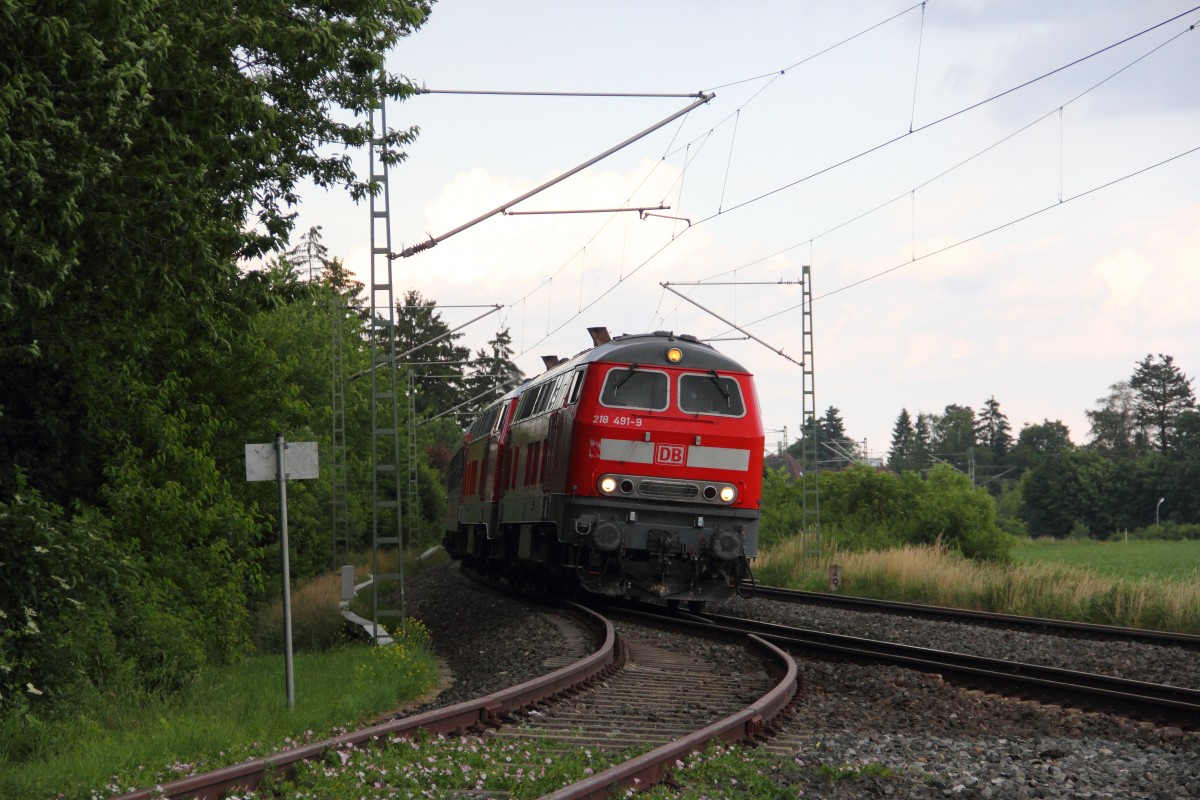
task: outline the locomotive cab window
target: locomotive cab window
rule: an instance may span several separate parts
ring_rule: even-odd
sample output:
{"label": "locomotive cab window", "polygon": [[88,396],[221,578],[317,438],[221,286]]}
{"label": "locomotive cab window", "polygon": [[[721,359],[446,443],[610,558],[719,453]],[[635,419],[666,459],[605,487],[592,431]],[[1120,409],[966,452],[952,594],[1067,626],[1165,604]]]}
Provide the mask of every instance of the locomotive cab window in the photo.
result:
{"label": "locomotive cab window", "polygon": [[611,369],[606,376],[600,399],[603,406],[657,410],[665,410],[668,405],[668,376],[662,372],[639,369],[637,363],[627,367],[619,367]]}
{"label": "locomotive cab window", "polygon": [[694,414],[706,414],[739,417],[744,416],[745,408],[740,387],[735,379],[717,375],[714,370],[706,374],[686,374],[679,377],[679,405],[682,412]]}

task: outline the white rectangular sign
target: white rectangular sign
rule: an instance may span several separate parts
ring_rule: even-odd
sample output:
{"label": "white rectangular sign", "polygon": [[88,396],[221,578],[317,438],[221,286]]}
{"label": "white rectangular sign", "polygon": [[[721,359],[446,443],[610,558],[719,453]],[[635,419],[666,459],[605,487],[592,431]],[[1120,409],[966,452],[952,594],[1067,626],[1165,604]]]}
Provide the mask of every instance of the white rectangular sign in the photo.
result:
{"label": "white rectangular sign", "polygon": [[[318,451],[317,442],[292,442],[284,444],[286,479],[290,480],[307,479],[315,479],[319,478]],[[276,455],[276,443],[245,444],[246,474],[246,481],[274,481],[278,479],[278,467]]]}

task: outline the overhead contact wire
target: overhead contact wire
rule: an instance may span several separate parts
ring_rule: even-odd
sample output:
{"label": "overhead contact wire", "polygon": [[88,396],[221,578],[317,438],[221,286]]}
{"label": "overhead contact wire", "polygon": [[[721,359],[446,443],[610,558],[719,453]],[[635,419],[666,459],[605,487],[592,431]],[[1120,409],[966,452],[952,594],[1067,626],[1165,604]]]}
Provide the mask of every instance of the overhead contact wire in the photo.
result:
{"label": "overhead contact wire", "polygon": [[912,6],[824,49],[808,56],[797,62],[785,68],[750,78],[743,79],[711,88],[711,91],[722,89],[770,77],[777,77],[810,61],[850,42],[909,13],[915,9],[924,6],[923,2]]}
{"label": "overhead contact wire", "polygon": [[909,132],[913,132],[913,125],[915,121],[915,108],[917,100],[917,94],[919,83],[919,71],[920,61],[923,39],[923,34],[925,18],[925,2],[921,2],[921,21],[918,41],[916,65],[914,77],[914,83],[911,115],[910,120]]}
{"label": "overhead contact wire", "polygon": [[[690,154],[685,156],[684,165],[680,172],[680,176],[667,191],[668,195],[678,184],[679,192],[679,198],[678,205],[682,200],[682,186],[684,175],[687,169],[716,129],[722,126],[732,118],[735,122],[735,131],[737,120],[740,116],[740,110],[756,99],[779,78],[791,70],[803,65],[876,29],[910,12],[919,7],[923,8],[924,2],[912,6],[861,31],[802,59],[789,66],[777,71],[723,85],[722,88],[767,78],[772,79],[761,87],[734,111],[700,136],[685,145],[683,149]],[[665,160],[678,151],[671,149],[687,121],[688,116],[684,116],[680,120],[675,132],[661,160]],[[542,288],[546,282],[544,281],[536,287],[517,302],[523,302]],[[611,220],[611,219],[598,229],[588,241],[592,242],[599,233]],[[562,271],[573,257],[552,274],[551,279]],[[607,291],[610,291],[627,277],[624,273],[622,263],[622,275],[616,284]],[[626,96],[624,95],[607,95],[592,93],[581,96]],[[691,153],[691,145],[701,141],[694,153]],[[643,185],[653,172],[652,169],[638,186]],[[476,92],[482,94],[500,94],[500,92]],[[639,270],[643,264],[633,270],[630,275]],[[677,234],[673,231],[672,240],[677,239]],[[542,93],[513,93],[517,94],[544,94]],[[573,319],[582,313],[582,309],[575,315]],[[732,159],[732,145],[731,143],[730,160]],[[559,93],[543,93],[550,95],[555,95]],[[689,97],[698,95],[683,95]],[[426,93],[433,93],[432,89]],[[658,95],[643,95],[647,96],[660,96]],[[701,96],[705,93],[700,91]],[[452,93],[448,91],[443,93]],[[726,180],[728,176],[727,169]]]}
{"label": "overhead contact wire", "polygon": [[779,193],[880,150],[908,137],[948,121],[999,99],[1086,61],[1166,25],[1200,9],[1199,5],[1170,18],[1091,53],[1022,83],[895,137],[796,180],[702,219],[694,224],[702,224],[724,213],[729,213]]}
{"label": "overhead contact wire", "polygon": [[[916,262],[941,254],[1028,220],[1041,214],[1116,185],[1200,151],[1199,145],[1151,165],[1142,168],[1064,199],[961,240],[921,255],[913,261],[901,263],[816,297],[812,301],[824,299],[864,284],[909,266]],[[748,328],[801,307],[801,303],[743,325]]]}

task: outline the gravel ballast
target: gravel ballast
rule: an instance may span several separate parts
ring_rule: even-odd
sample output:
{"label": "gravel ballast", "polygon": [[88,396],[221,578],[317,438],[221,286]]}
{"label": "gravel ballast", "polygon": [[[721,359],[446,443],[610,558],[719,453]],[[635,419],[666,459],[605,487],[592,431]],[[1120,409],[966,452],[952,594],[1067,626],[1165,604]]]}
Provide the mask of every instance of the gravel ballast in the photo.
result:
{"label": "gravel ballast", "polygon": [[[802,692],[778,736],[770,742],[773,778],[795,796],[839,798],[1090,798],[1200,798],[1200,734],[1141,723],[1113,715],[1060,708],[954,687],[935,677],[901,669],[806,659],[800,661]],[[455,681],[433,704],[440,705],[480,696],[548,671],[547,664],[579,646],[547,617],[547,608],[487,590],[459,576],[454,565],[440,565],[416,575],[408,586],[409,610],[427,625]],[[1197,654],[1147,646],[1064,638],[849,611],[756,600],[736,600],[719,611],[837,632],[1114,674],[1199,687]]]}

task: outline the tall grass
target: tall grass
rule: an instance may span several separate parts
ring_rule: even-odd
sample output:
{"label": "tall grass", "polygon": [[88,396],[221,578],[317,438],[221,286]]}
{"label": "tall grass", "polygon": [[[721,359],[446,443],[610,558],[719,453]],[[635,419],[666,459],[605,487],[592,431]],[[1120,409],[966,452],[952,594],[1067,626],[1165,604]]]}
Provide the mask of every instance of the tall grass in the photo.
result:
{"label": "tall grass", "polygon": [[915,546],[876,552],[835,552],[825,556],[820,575],[802,576],[801,544],[791,539],[759,555],[756,565],[757,578],[764,584],[827,591],[827,568],[835,562],[841,567],[842,584],[839,592],[844,594],[1014,614],[1200,634],[1200,581],[1193,579],[1136,578],[1107,576],[1077,565],[1046,563],[999,565],[969,561],[933,546]]}
{"label": "tall grass", "polygon": [[[350,640],[347,624],[339,610],[341,579],[339,573],[329,573],[297,587],[291,592],[293,644],[296,651],[323,651],[345,644]],[[254,624],[253,641],[257,650],[262,653],[281,653],[283,649],[283,598],[279,598],[259,610]]]}

